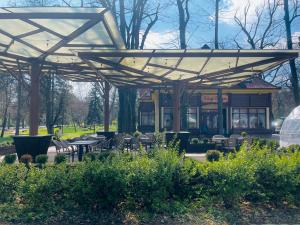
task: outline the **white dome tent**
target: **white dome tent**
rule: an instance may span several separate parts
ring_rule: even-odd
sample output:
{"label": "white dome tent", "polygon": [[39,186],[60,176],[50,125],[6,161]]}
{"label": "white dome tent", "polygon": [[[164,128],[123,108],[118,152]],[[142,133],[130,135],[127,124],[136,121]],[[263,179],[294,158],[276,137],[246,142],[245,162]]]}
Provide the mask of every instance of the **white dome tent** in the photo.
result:
{"label": "white dome tent", "polygon": [[286,147],[295,144],[300,145],[300,106],[297,107],[292,110],[292,111],[284,121],[281,128],[280,135],[280,146],[282,147]]}

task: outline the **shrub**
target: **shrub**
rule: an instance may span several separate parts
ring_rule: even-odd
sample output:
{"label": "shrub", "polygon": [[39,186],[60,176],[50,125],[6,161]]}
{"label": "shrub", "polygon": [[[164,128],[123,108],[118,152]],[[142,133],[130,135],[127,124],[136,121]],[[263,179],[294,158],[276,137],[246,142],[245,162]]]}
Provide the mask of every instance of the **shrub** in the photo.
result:
{"label": "shrub", "polygon": [[221,156],[221,152],[217,150],[208,150],[206,154],[206,159],[210,162],[217,161],[219,160]]}
{"label": "shrub", "polygon": [[54,160],[55,164],[59,164],[67,162],[66,161],[66,155],[61,153],[59,153],[55,156]]}
{"label": "shrub", "polygon": [[11,164],[15,163],[17,157],[16,154],[8,154],[10,155],[5,155],[4,160],[5,164]]}
{"label": "shrub", "polygon": [[31,164],[33,160],[31,155],[29,154],[25,154],[21,156],[20,161],[22,163],[23,163],[28,166],[30,165],[30,162]]}
{"label": "shrub", "polygon": [[246,132],[241,132],[241,136],[245,138],[246,137],[248,136],[248,133]]}
{"label": "shrub", "polygon": [[0,194],[1,192],[0,199],[0,203],[10,203],[15,202],[20,185],[21,181],[25,180],[25,170],[24,165],[17,164],[13,165],[7,165],[4,164],[0,165]]}
{"label": "shrub", "polygon": [[218,202],[223,202],[226,208],[230,208],[238,205],[239,201],[251,190],[254,179],[253,171],[251,167],[251,163],[249,164],[246,159],[237,157],[227,160],[223,158],[219,161],[211,164],[206,168],[206,174],[203,179],[204,188],[203,189],[203,195],[209,197],[210,201],[215,200]]}
{"label": "shrub", "polygon": [[115,153],[114,153],[107,151],[103,151],[105,152],[101,152],[98,156],[98,159],[101,161],[105,161],[111,159],[113,156],[114,158]]}
{"label": "shrub", "polygon": [[84,161],[95,161],[98,157],[99,154],[92,152],[88,152],[90,153],[86,153],[84,156]]}
{"label": "shrub", "polygon": [[197,138],[192,138],[191,141],[192,144],[199,144],[199,139]]}
{"label": "shrub", "polygon": [[208,144],[209,140],[208,138],[204,138],[203,141],[204,144]]}
{"label": "shrub", "polygon": [[48,161],[48,156],[45,154],[40,154],[42,155],[37,155],[35,159],[35,162],[41,167],[43,167]]}

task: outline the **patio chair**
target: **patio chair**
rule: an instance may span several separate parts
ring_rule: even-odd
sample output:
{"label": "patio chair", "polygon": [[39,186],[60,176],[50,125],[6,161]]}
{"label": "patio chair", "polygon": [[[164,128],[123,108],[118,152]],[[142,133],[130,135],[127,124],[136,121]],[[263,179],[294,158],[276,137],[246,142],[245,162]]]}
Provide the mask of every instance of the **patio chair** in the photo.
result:
{"label": "patio chair", "polygon": [[155,143],[155,134],[153,133],[145,133],[145,134],[149,139],[149,147],[152,148],[152,147]]}
{"label": "patio chair", "polygon": [[236,141],[235,145],[237,146],[241,145],[244,139],[240,134],[234,134],[230,135],[230,138],[237,140]]}
{"label": "patio chair", "polygon": [[105,140],[100,143],[100,145],[101,151],[106,150],[110,150],[110,144],[112,140],[113,139],[107,139],[109,140]]}
{"label": "patio chair", "polygon": [[56,149],[56,153],[60,153],[65,151],[65,148],[60,141],[54,140],[52,140],[52,142],[54,145]]}
{"label": "patio chair", "polygon": [[56,153],[63,154],[67,155],[69,158],[70,160],[71,158],[73,163],[74,161],[74,156],[75,152],[72,147],[65,142],[61,141],[53,140],[52,141],[56,149]]}
{"label": "patio chair", "polygon": [[[223,135],[215,135],[212,137],[212,141],[216,143],[224,143],[225,136]],[[224,140],[219,140],[222,139]]]}
{"label": "patio chair", "polygon": [[223,150],[227,151],[225,153],[231,152],[237,149],[237,140],[236,138],[232,138],[230,137],[227,142],[223,147]]}

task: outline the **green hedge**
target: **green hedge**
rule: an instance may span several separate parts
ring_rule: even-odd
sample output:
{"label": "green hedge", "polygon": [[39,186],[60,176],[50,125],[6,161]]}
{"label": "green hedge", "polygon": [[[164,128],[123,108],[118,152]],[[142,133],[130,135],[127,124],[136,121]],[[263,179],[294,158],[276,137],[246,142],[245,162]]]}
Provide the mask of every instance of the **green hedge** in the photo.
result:
{"label": "green hedge", "polygon": [[299,204],[300,176],[300,152],[298,147],[291,149],[282,149],[276,150],[272,147],[257,142],[251,146],[246,143],[239,152],[222,156],[219,161],[202,163],[190,159],[178,154],[176,150],[172,149],[166,150],[158,149],[148,153],[121,153],[103,157],[97,155],[96,160],[88,160],[80,163],[51,165],[41,168],[32,166],[29,168],[22,165],[0,165],[0,204],[7,204],[28,213],[35,218],[48,218],[53,217],[58,218],[78,212],[90,214],[96,214],[103,211],[120,210],[145,210],[151,212],[170,212],[187,208],[190,204],[199,200],[212,204],[222,204],[226,207],[237,207],[241,201],[249,201],[255,203],[267,203],[277,205],[287,202],[291,204]]}

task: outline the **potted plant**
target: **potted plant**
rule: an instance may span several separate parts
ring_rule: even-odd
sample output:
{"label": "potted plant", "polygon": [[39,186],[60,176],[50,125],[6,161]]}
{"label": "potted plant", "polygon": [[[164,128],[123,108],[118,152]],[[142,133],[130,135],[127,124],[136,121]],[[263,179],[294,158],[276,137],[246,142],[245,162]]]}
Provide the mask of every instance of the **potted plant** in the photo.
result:
{"label": "potted plant", "polygon": [[36,155],[46,154],[50,145],[51,139],[52,139],[52,135],[45,135],[41,136],[12,136],[14,140],[16,150],[19,160],[23,155],[27,154],[31,155],[33,160],[35,160]]}

